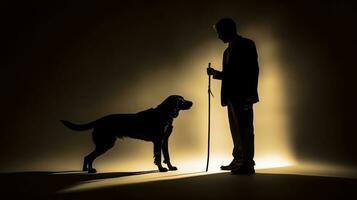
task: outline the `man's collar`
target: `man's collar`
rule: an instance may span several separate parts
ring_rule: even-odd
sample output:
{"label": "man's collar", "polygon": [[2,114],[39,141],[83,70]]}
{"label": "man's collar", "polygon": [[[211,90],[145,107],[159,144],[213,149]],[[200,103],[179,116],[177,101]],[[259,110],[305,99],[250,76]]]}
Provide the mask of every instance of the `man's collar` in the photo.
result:
{"label": "man's collar", "polygon": [[243,38],[241,36],[237,34],[231,42],[229,42],[228,47],[229,48],[240,39]]}

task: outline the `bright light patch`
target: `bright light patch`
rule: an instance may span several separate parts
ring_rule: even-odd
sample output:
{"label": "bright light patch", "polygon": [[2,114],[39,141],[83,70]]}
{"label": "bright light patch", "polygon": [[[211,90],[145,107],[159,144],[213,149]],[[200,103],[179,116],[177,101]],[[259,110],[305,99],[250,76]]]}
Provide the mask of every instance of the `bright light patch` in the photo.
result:
{"label": "bright light patch", "polygon": [[279,155],[271,155],[269,156],[259,157],[255,159],[256,163],[257,163],[256,168],[257,169],[274,168],[285,167],[290,166],[296,164],[292,161],[290,161]]}

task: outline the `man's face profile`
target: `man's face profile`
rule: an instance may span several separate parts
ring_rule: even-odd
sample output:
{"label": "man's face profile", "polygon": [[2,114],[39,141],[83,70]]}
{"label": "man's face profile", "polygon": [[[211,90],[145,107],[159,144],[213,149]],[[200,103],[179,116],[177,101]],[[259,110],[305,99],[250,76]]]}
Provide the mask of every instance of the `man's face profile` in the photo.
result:
{"label": "man's face profile", "polygon": [[229,41],[226,33],[225,35],[224,32],[217,30],[216,31],[217,35],[219,39],[223,41],[225,43],[227,43]]}

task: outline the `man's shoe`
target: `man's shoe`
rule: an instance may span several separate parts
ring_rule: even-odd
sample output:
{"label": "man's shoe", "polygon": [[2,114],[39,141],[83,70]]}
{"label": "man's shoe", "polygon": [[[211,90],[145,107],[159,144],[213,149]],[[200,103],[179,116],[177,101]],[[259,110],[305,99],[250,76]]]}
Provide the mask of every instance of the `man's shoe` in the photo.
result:
{"label": "man's shoe", "polygon": [[255,170],[254,167],[241,166],[237,168],[231,170],[231,173],[234,175],[251,175],[255,174]]}
{"label": "man's shoe", "polygon": [[238,162],[234,160],[228,165],[225,165],[224,167],[224,165],[220,167],[222,171],[223,170],[232,170],[236,168],[239,168],[239,162]]}

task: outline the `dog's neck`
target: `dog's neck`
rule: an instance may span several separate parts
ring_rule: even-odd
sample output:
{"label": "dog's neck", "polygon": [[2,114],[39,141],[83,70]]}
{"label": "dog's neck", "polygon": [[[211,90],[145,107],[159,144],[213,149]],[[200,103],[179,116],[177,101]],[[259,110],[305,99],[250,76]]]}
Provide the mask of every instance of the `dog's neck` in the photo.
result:
{"label": "dog's neck", "polygon": [[166,122],[167,123],[172,124],[172,123],[174,119],[174,117],[170,115],[170,114],[167,110],[163,108],[161,104],[159,105],[155,108],[154,109],[155,111],[159,113],[160,118],[164,119]]}

